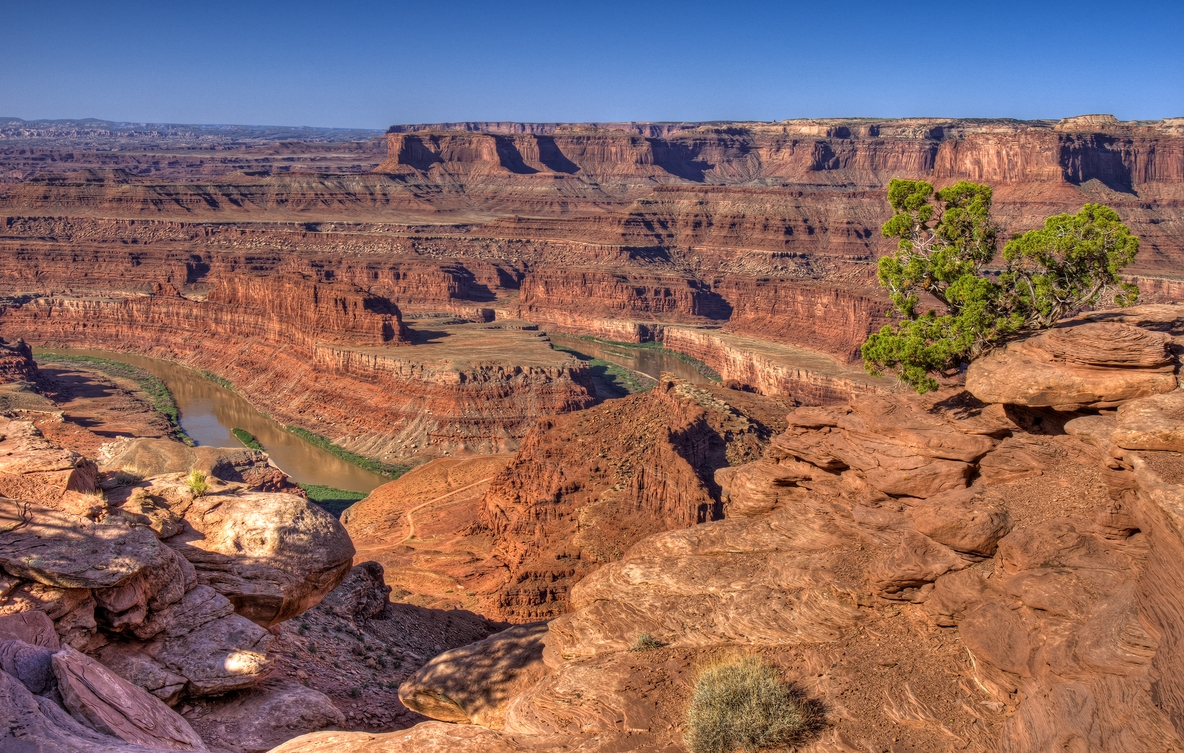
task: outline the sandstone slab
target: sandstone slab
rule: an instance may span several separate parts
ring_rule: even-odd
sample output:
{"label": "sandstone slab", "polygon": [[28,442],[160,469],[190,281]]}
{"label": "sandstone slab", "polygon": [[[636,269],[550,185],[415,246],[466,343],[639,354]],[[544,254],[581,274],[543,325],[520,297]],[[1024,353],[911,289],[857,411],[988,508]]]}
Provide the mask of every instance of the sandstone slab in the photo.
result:
{"label": "sandstone slab", "polygon": [[1119,407],[1115,431],[1111,436],[1111,442],[1121,448],[1131,450],[1150,450],[1184,452],[1184,389],[1129,402]]}
{"label": "sandstone slab", "polygon": [[255,687],[213,699],[204,704],[200,721],[194,720],[208,745],[237,753],[263,753],[294,738],[329,727],[342,727],[346,722],[344,715],[324,694],[289,680],[266,680]]}
{"label": "sandstone slab", "polygon": [[57,680],[57,686],[66,707],[75,717],[100,732],[134,744],[171,750],[205,750],[206,746],[185,720],[160,701],[112,672],[96,661],[67,647],[53,656],[53,670]]}
{"label": "sandstone slab", "polygon": [[348,732],[318,732],[293,739],[274,749],[271,753],[453,753],[460,751],[467,753],[517,753],[523,749],[499,733],[478,726],[449,724],[442,722],[424,722],[404,731],[389,733]]}
{"label": "sandstone slab", "polygon": [[1176,390],[1175,360],[1168,348],[1170,336],[1115,322],[1093,322],[1052,330],[993,352],[971,364],[966,377],[967,390],[984,402],[1070,410],[1113,407],[1128,401]]}
{"label": "sandstone slab", "polygon": [[123,585],[141,573],[167,565],[171,556],[149,530],[99,523],[35,504],[0,497],[0,567],[14,575],[59,588],[111,588]]}

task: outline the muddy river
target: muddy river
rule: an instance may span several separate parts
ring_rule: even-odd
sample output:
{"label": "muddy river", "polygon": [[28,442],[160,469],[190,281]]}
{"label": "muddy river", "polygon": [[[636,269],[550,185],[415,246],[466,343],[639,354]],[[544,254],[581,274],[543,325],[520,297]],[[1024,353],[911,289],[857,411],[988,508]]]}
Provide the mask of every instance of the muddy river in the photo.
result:
{"label": "muddy river", "polygon": [[692,383],[702,384],[711,381],[693,366],[677,358],[669,351],[657,348],[633,348],[568,336],[558,333],[549,333],[548,336],[553,343],[575,351],[583,355],[604,360],[647,375],[657,379],[664,370]]}
{"label": "muddy river", "polygon": [[366,493],[389,480],[345,461],[287,432],[281,425],[257,411],[240,395],[209,380],[199,372],[172,362],[130,354],[86,349],[38,349],[36,355],[58,353],[95,357],[134,365],[158,377],[170,390],[178,408],[181,427],[198,445],[240,447],[241,443],[231,435],[231,429],[240,428],[254,435],[278,467],[298,482]]}

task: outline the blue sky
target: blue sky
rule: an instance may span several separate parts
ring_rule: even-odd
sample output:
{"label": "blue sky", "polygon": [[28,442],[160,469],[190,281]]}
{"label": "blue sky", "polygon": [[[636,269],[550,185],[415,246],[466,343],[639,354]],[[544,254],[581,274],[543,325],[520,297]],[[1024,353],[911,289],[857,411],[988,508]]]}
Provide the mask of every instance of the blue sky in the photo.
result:
{"label": "blue sky", "polygon": [[606,120],[758,120],[835,116],[920,116],[1050,118],[1101,111],[1136,120],[1184,115],[1184,0],[1172,2],[847,2],[843,3],[735,2],[373,2],[69,2],[0,0],[0,116],[196,123],[231,123],[383,128],[393,123],[469,120],[573,121]]}

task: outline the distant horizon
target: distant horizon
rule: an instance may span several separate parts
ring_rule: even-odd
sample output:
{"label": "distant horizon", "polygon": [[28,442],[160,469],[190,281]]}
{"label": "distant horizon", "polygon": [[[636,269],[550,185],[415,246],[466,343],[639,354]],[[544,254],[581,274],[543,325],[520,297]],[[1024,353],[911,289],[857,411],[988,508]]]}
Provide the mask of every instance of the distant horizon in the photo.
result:
{"label": "distant horizon", "polygon": [[77,119],[80,114],[108,121],[162,124],[318,124],[306,127],[382,130],[393,124],[475,121],[532,122],[652,122],[775,121],[863,111],[888,119],[925,111],[953,118],[1050,119],[1052,113],[1111,113],[1126,121],[1184,116],[1184,47],[1177,38],[1184,25],[1184,2],[1149,0],[1119,9],[1098,0],[1051,0],[914,8],[865,0],[852,0],[840,8],[792,0],[738,0],[725,6],[700,0],[646,3],[606,0],[593,4],[443,0],[430,4],[396,0],[359,0],[333,7],[301,0],[282,3],[213,0],[197,5],[128,0],[106,4],[66,0],[9,4],[0,32],[0,111],[27,113],[37,120]]}
{"label": "distant horizon", "polygon": [[1121,123],[1153,123],[1169,120],[1184,119],[1184,114],[1159,117],[1126,119],[1112,113],[1084,112],[1059,117],[1027,118],[980,116],[972,117],[952,115],[909,115],[888,117],[859,115],[802,117],[767,120],[728,118],[708,120],[536,120],[479,118],[426,121],[395,122],[379,128],[360,126],[331,126],[289,123],[235,123],[128,120],[92,117],[33,118],[14,116],[0,116],[0,124],[15,121],[26,123],[82,123],[86,122],[105,123],[118,126],[167,126],[178,127],[329,130],[338,131],[365,131],[383,134],[392,127],[443,124],[477,124],[490,123],[536,125],[604,125],[627,124],[651,125],[732,123],[757,123],[772,124],[798,121],[921,120],[1046,122],[1056,122],[1074,118],[1093,116],[1113,116]]}

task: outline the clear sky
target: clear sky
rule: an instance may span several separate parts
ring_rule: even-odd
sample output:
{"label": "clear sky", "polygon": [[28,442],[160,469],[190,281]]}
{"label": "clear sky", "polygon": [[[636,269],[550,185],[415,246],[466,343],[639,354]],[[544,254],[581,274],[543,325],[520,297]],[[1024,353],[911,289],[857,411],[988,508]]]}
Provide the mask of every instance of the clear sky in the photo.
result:
{"label": "clear sky", "polygon": [[1127,120],[1184,116],[1184,0],[1165,2],[1006,2],[946,0],[942,2],[621,2],[467,2],[450,0],[299,2],[192,0],[77,2],[0,0],[0,115],[29,119],[94,117],[112,120],[385,128],[393,123],[469,120],[561,121],[775,119],[836,116],[932,116],[1048,118],[1103,111]]}

